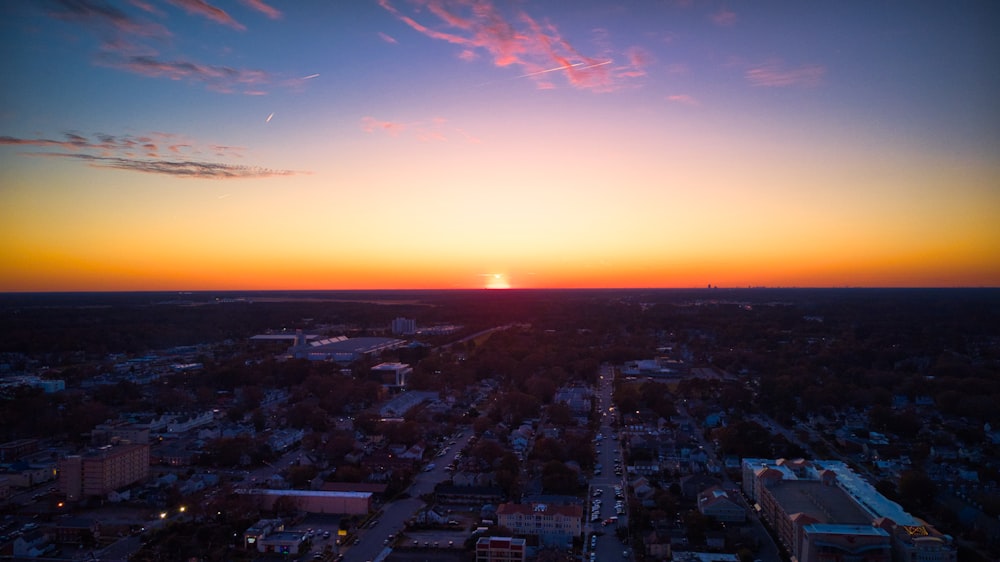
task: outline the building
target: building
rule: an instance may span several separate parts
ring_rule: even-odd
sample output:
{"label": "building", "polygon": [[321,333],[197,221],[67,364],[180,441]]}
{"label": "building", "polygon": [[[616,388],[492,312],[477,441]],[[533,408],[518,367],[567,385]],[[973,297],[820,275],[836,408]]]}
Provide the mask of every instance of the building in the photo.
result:
{"label": "building", "polygon": [[844,560],[855,562],[887,562],[891,560],[930,562],[957,562],[957,549],[951,537],[940,533],[930,525],[904,511],[901,506],[878,493],[871,485],[842,462],[826,460],[743,459],[743,490],[758,504],[761,516],[770,524],[789,553],[801,562],[838,562]]}
{"label": "building", "polygon": [[386,362],[376,365],[371,368],[371,373],[374,378],[381,383],[398,387],[405,387],[408,379],[413,372],[413,368],[405,363],[393,362]]}
{"label": "building", "polygon": [[365,515],[371,510],[372,500],[372,492],[346,492],[299,490],[257,489],[240,489],[237,493],[249,495],[255,497],[260,504],[260,508],[267,511],[274,510],[275,502],[280,498],[285,497],[289,498],[297,510],[309,513],[320,513],[346,515]]}
{"label": "building", "polygon": [[537,536],[540,544],[562,546],[570,545],[574,538],[581,535],[582,529],[583,508],[578,505],[553,505],[542,503],[523,504],[503,503],[497,509],[497,525],[511,530],[514,535]]}
{"label": "building", "polygon": [[399,317],[393,320],[390,326],[392,335],[410,335],[416,333],[417,329],[416,320]]}
{"label": "building", "polygon": [[476,544],[476,562],[524,562],[526,559],[526,542],[524,538],[501,537],[480,537]]}
{"label": "building", "polygon": [[36,439],[20,439],[0,444],[0,462],[11,462],[19,459],[25,456],[33,454],[39,450],[39,441]]}
{"label": "building", "polygon": [[281,531],[267,535],[256,542],[257,551],[263,553],[275,553],[290,556],[294,556],[300,553],[306,538],[306,533],[289,531]]}
{"label": "building", "polygon": [[349,338],[343,336],[309,341],[301,332],[297,332],[293,345],[289,350],[289,354],[292,358],[347,363],[366,357],[376,357],[385,351],[405,346],[405,340],[391,338],[371,337]]}
{"label": "building", "polygon": [[704,515],[720,522],[726,522],[741,523],[746,521],[746,513],[743,507],[721,487],[716,486],[705,490],[698,495],[698,510]]}
{"label": "building", "polygon": [[101,446],[116,443],[149,443],[149,427],[136,424],[123,420],[111,421],[95,426],[91,433],[91,443],[95,446]]}
{"label": "building", "polygon": [[272,533],[276,532],[280,532],[284,530],[284,522],[280,519],[261,519],[245,531],[243,536],[244,548],[249,549],[254,549],[258,548],[258,542],[262,540]]}
{"label": "building", "polygon": [[804,562],[851,561],[880,562],[891,562],[892,556],[889,535],[884,529],[865,525],[854,526],[835,524],[817,524],[804,525],[801,530],[801,546],[798,561]]}
{"label": "building", "polygon": [[82,455],[71,455],[60,461],[58,465],[60,491],[66,495],[67,501],[76,501],[92,497],[103,497],[114,491],[146,479],[149,475],[150,449],[148,444],[127,444],[115,446],[105,446]]}
{"label": "building", "polygon": [[60,544],[97,544],[101,539],[101,524],[97,519],[80,517],[62,517],[57,519],[54,528],[56,542]]}

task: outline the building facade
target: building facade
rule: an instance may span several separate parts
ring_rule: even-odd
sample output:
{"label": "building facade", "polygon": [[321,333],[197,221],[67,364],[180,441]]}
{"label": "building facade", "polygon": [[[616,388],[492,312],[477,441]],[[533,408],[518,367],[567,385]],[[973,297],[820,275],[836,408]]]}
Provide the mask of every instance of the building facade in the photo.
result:
{"label": "building facade", "polygon": [[524,538],[501,537],[480,537],[476,544],[476,562],[525,562],[526,558],[526,542]]}
{"label": "building facade", "polygon": [[541,503],[523,504],[503,503],[497,509],[498,525],[511,530],[516,535],[538,536],[540,544],[562,546],[572,543],[572,539],[581,535],[583,511],[580,505],[552,505]]}
{"label": "building facade", "polygon": [[129,445],[106,446],[82,455],[71,455],[60,461],[58,465],[60,491],[66,495],[67,501],[77,501],[91,497],[103,497],[111,492],[146,479],[149,475],[150,449],[149,444],[127,444]]}
{"label": "building facade", "polygon": [[942,534],[925,522],[909,514],[898,504],[886,498],[844,463],[831,460],[743,459],[743,490],[757,503],[761,516],[770,524],[789,553],[801,562],[887,562],[891,560],[906,562],[957,562],[957,548],[951,537]]}

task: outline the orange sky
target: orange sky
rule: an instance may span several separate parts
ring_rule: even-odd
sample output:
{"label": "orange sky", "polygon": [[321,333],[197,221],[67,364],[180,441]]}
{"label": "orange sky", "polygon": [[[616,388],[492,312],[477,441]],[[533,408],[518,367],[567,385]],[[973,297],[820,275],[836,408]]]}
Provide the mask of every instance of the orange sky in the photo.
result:
{"label": "orange sky", "polygon": [[977,25],[995,12],[995,4],[974,2],[954,9],[940,6],[817,9],[787,28],[789,6],[773,5],[748,14],[722,6],[658,3],[643,8],[585,1],[569,6],[483,2],[475,13],[447,0],[431,11],[394,1],[268,7],[267,3],[208,2],[214,10],[147,12],[130,2],[109,0],[115,11],[40,9],[30,3],[7,3],[0,13],[13,52],[0,65],[11,85],[0,118],[0,291],[456,288],[501,287],[1000,286],[1000,76],[991,57],[1000,47],[996,34]]}

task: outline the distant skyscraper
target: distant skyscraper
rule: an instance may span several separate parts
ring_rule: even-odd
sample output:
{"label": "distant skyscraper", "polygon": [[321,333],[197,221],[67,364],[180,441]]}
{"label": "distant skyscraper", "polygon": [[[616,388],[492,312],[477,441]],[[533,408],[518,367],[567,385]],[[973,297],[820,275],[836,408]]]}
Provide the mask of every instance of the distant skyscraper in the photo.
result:
{"label": "distant skyscraper", "polygon": [[391,322],[391,329],[392,333],[398,335],[405,335],[414,334],[416,331],[416,321],[413,319],[398,317]]}

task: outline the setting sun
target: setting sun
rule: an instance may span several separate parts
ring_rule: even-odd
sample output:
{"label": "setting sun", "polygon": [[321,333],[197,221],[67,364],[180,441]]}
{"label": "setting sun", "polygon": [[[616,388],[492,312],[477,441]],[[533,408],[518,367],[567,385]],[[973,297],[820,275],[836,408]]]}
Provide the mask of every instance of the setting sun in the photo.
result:
{"label": "setting sun", "polygon": [[499,273],[498,273],[488,275],[488,280],[486,286],[487,289],[509,289],[510,285],[508,281],[504,275]]}

